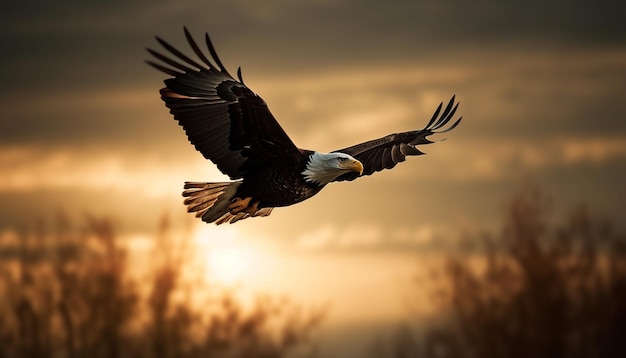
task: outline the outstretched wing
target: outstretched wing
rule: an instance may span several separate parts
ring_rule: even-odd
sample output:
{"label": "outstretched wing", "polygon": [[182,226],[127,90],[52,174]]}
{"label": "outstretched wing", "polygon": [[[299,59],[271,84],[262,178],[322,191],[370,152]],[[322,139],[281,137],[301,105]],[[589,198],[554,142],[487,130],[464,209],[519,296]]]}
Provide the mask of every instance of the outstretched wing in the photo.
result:
{"label": "outstretched wing", "polygon": [[205,40],[214,65],[201,50],[186,28],[184,30],[186,38],[199,61],[192,59],[158,37],[156,39],[169,53],[169,57],[150,49],[146,50],[163,64],[147,60],[146,63],[173,77],[164,81],[166,87],[160,90],[161,98],[179,123],[184,129],[189,140],[202,155],[216,164],[220,170],[232,179],[242,178],[247,171],[256,166],[277,156],[298,155],[299,151],[271,113],[263,99],[250,90],[243,82],[239,68],[237,82],[223,66],[207,34]]}
{"label": "outstretched wing", "polygon": [[[440,115],[443,103],[440,104],[428,124],[421,130],[392,134],[388,135],[384,137],[359,144],[346,148],[334,151],[348,154],[362,162],[364,169],[362,175],[370,175],[378,171],[385,169],[391,169],[398,163],[404,161],[406,156],[420,155],[425,154],[416,148],[417,145],[433,143],[427,137],[436,133],[442,133],[450,131],[458,125],[462,117],[457,120],[451,125],[445,128],[454,115],[458,107],[458,103],[455,104],[455,98],[454,95]],[[359,177],[358,173],[351,172],[341,175],[333,181],[353,180]]]}

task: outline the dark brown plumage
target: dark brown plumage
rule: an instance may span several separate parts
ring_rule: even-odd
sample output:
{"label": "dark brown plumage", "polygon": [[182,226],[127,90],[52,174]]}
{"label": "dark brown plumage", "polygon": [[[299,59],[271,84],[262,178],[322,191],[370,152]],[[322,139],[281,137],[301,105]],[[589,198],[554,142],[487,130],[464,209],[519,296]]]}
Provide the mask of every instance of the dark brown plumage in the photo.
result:
{"label": "dark brown plumage", "polygon": [[274,207],[291,205],[311,197],[332,181],[354,180],[361,175],[369,175],[381,170],[392,168],[407,156],[423,154],[415,145],[433,143],[426,138],[431,134],[449,131],[459,124],[461,117],[445,129],[457,110],[453,97],[441,114],[441,104],[426,127],[421,130],[393,134],[326,154],[298,148],[274,118],[265,102],[245,85],[239,69],[236,81],[221,63],[207,33],[205,39],[212,62],[201,50],[186,28],[185,35],[198,60],[193,60],[157,36],[157,41],[170,53],[169,57],[151,49],[147,51],[162,63],[146,61],[152,66],[172,77],[165,81],[165,88],[160,90],[162,100],[185,131],[189,140],[202,155],[216,164],[219,169],[235,181],[224,183],[186,183],[183,194],[189,210],[207,222],[230,223],[253,216],[268,216]]}
{"label": "dark brown plumage", "polygon": [[[362,143],[346,148],[334,151],[348,154],[363,163],[364,169],[362,175],[370,175],[381,170],[393,168],[397,163],[405,161],[406,156],[411,156],[425,154],[414,146],[418,145],[434,143],[427,139],[428,136],[437,133],[444,133],[450,131],[458,125],[462,118],[457,119],[454,123],[447,128],[443,129],[453,117],[458,107],[458,103],[455,105],[455,96],[453,96],[439,117],[443,104],[442,102],[433,115],[426,127],[420,130],[391,134],[381,138]],[[345,173],[333,181],[353,180],[358,177],[357,173]]]}

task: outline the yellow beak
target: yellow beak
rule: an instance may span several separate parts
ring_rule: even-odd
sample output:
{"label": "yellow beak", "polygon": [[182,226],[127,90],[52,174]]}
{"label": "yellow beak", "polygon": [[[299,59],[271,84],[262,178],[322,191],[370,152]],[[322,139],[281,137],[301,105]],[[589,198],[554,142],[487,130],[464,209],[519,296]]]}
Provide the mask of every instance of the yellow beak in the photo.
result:
{"label": "yellow beak", "polygon": [[363,171],[363,165],[360,161],[356,160],[354,160],[349,167],[349,169],[359,173],[359,175],[362,175]]}

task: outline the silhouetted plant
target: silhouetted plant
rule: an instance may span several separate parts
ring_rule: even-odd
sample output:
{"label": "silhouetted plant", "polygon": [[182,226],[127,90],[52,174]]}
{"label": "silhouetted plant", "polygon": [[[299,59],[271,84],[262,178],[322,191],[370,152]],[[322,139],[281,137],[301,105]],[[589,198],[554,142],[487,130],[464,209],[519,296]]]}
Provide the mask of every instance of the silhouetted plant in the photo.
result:
{"label": "silhouetted plant", "polygon": [[[168,232],[168,222],[164,218],[154,239],[156,246],[148,276],[138,278],[131,275],[127,248],[120,243],[110,220],[88,217],[82,230],[72,231],[67,220],[60,215],[55,230],[47,230],[40,224],[29,234],[20,235],[9,243],[0,241],[0,357],[137,357],[141,358],[198,357],[257,357],[278,358],[294,352],[312,356],[312,335],[323,317],[322,311],[303,312],[299,306],[287,300],[259,298],[252,307],[246,308],[229,292],[206,286],[206,281],[183,282],[182,275],[190,251],[186,241],[173,241]],[[211,294],[202,307],[191,305],[185,291],[208,290]]]}
{"label": "silhouetted plant", "polygon": [[[479,255],[462,254],[449,259],[443,272],[448,281],[439,296],[445,298],[440,310],[449,312],[449,319],[427,333],[420,342],[403,349],[396,349],[393,357],[470,357],[474,358],[557,357],[626,357],[626,237],[615,233],[609,224],[592,218],[583,206],[574,210],[561,225],[550,224],[546,201],[539,192],[530,190],[512,200],[505,217],[501,234],[483,239],[483,250]],[[402,347],[402,337],[396,336],[395,348]]]}

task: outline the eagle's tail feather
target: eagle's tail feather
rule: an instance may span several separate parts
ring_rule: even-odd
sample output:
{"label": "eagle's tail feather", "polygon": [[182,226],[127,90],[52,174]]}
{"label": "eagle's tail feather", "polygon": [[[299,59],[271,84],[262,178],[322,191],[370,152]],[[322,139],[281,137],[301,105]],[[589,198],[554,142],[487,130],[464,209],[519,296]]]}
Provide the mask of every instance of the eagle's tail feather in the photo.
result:
{"label": "eagle's tail feather", "polygon": [[183,195],[185,198],[184,202],[188,209],[188,212],[195,212],[196,217],[202,217],[202,220],[208,223],[214,222],[222,217],[230,215],[228,207],[238,188],[242,182],[224,182],[212,183],[186,182],[184,188]]}
{"label": "eagle's tail feather", "polygon": [[229,207],[237,192],[237,190],[242,183],[243,182],[221,182],[213,183],[191,182],[186,182],[184,188],[183,195],[185,198],[184,202],[188,209],[188,212],[195,212],[196,217],[201,217],[203,221],[208,223],[215,222],[217,225],[228,222],[233,223],[249,217],[260,216],[268,216],[271,212],[273,208],[261,208],[253,212],[242,211],[234,214],[230,212]]}

